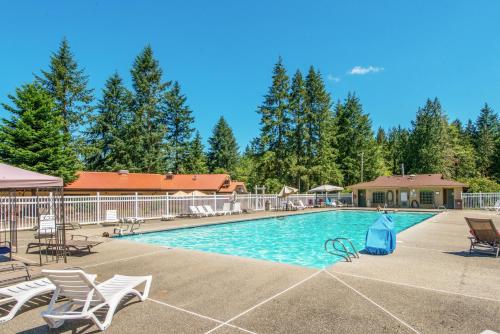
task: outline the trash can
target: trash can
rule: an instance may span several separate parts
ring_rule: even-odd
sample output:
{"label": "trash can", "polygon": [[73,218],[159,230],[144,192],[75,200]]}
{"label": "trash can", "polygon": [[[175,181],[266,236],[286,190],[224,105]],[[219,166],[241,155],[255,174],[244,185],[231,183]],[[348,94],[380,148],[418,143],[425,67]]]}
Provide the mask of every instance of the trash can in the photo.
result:
{"label": "trash can", "polygon": [[463,209],[463,203],[462,199],[455,199],[455,203],[454,208],[457,209]]}
{"label": "trash can", "polygon": [[265,203],[265,211],[270,211],[270,202],[268,199]]}

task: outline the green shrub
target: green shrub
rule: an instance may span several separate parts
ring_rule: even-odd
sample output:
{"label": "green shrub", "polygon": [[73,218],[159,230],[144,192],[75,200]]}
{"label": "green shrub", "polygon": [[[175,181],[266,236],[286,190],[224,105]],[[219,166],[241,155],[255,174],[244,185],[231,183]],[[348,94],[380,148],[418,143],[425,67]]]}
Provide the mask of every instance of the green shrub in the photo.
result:
{"label": "green shrub", "polygon": [[463,179],[460,181],[468,184],[468,187],[467,192],[470,193],[477,193],[481,192],[485,193],[496,192],[500,192],[500,184],[496,182],[495,181],[485,177],[477,177],[473,178]]}

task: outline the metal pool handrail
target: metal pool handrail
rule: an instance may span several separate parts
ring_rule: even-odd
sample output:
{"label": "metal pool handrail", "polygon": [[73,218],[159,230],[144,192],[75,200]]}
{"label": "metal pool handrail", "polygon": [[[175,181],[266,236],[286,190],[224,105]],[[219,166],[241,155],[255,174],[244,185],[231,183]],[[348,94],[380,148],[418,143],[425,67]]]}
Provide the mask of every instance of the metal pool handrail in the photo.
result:
{"label": "metal pool handrail", "polygon": [[[344,258],[348,262],[352,262],[351,258],[360,258],[357,251],[353,244],[349,239],[341,237],[336,237],[338,238],[329,239],[325,241],[324,246],[326,252]],[[330,242],[334,251],[328,250],[328,245]],[[352,251],[349,251],[344,242],[348,243]],[[337,245],[341,245],[341,249],[337,248],[336,244]]]}

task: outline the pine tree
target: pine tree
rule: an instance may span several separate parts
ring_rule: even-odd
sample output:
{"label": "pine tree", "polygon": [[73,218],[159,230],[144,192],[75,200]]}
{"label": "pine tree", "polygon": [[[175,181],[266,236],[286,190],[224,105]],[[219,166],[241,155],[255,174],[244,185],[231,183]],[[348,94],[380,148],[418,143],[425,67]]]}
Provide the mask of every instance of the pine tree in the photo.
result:
{"label": "pine tree", "polygon": [[391,174],[402,174],[402,167],[409,168],[408,159],[409,137],[409,133],[407,129],[404,129],[400,126],[398,126],[389,130],[387,137],[387,152],[386,156],[387,166]]}
{"label": "pine tree", "polygon": [[208,160],[208,164],[210,172],[223,172],[233,174],[235,170],[238,160],[238,146],[232,130],[229,126],[224,117],[220,117],[213,130],[212,136],[208,139],[209,145]]}
{"label": "pine tree", "polygon": [[201,174],[208,173],[207,158],[204,149],[201,136],[199,132],[197,131],[194,138],[190,144],[189,150],[189,154],[187,155],[186,168],[185,172],[193,174]]}
{"label": "pine tree", "polygon": [[167,126],[167,133],[166,137],[168,148],[168,155],[167,159],[170,165],[168,169],[176,173],[182,173],[189,169],[189,151],[191,142],[191,138],[194,131],[192,127],[194,120],[194,118],[190,109],[186,104],[187,98],[181,92],[179,83],[175,81],[170,91],[166,95],[167,112],[166,116]]}
{"label": "pine tree", "polygon": [[305,145],[305,153],[307,161],[307,169],[311,171],[311,179],[306,188],[327,183],[342,184],[342,175],[335,161],[338,155],[337,146],[337,129],[333,119],[330,95],[326,90],[324,82],[319,71],[316,71],[311,65],[305,82],[306,98],[305,119],[307,131],[307,139]]}
{"label": "pine tree", "polygon": [[493,161],[492,171],[493,175],[492,176],[496,181],[496,182],[500,183],[500,160],[498,157],[500,157],[500,136],[499,136],[496,141],[495,151],[495,155],[497,158]]}
{"label": "pine tree", "polygon": [[289,79],[286,73],[286,70],[280,57],[274,67],[273,71],[272,84],[265,96],[263,104],[258,108],[258,112],[261,116],[261,126],[259,140],[259,155],[261,155],[260,163],[265,163],[261,167],[264,179],[272,176],[276,176],[276,182],[283,182],[286,168],[286,163],[289,159],[287,141],[290,130],[290,116],[288,107],[289,99]]}
{"label": "pine tree", "polygon": [[289,108],[292,126],[291,127],[289,137],[289,146],[293,154],[290,155],[289,168],[289,182],[295,185],[302,190],[306,188],[310,178],[305,148],[305,145],[309,140],[305,116],[306,112],[306,93],[305,84],[301,72],[297,70],[292,80],[289,104]]}
{"label": "pine tree", "polygon": [[255,167],[256,165],[256,155],[254,150],[251,145],[248,145],[243,153],[238,160],[238,161],[234,175],[234,178],[245,183],[248,190],[251,191],[257,183],[258,178],[256,173],[257,171]]}
{"label": "pine tree", "polygon": [[482,176],[490,176],[493,172],[493,166],[494,160],[499,158],[495,154],[496,141],[499,136],[500,126],[498,116],[486,103],[480,112],[480,114],[475,125],[475,132],[474,141],[477,154],[477,168]]}
{"label": "pine tree", "polygon": [[163,72],[159,65],[159,63],[154,57],[152,48],[148,45],[136,58],[131,71],[134,92],[133,99],[133,115],[130,128],[129,147],[133,148],[131,151],[131,159],[134,163],[131,169],[138,172],[160,173],[165,171],[165,147],[164,142],[166,134],[166,94],[169,83],[163,82],[162,77]]}
{"label": "pine tree", "polygon": [[474,143],[475,135],[476,131],[475,126],[472,120],[470,118],[467,122],[467,124],[463,130],[465,138],[471,143]]}
{"label": "pine tree", "polygon": [[[338,134],[339,151],[337,161],[344,178],[344,184],[349,185],[364,181],[370,180],[380,175],[389,173],[384,163],[380,148],[377,146],[371,126],[371,122],[368,115],[363,113],[362,106],[358,98],[350,93],[344,103],[337,103],[335,110],[335,124],[337,128]],[[361,176],[361,162],[363,159],[363,179]]]}
{"label": "pine tree", "polygon": [[17,89],[15,96],[9,95],[12,105],[3,104],[4,109],[13,115],[9,120],[3,118],[3,124],[0,128],[0,159],[12,165],[42,173],[62,177],[65,183],[73,181],[76,177],[76,172],[80,166],[75,154],[69,147],[70,136],[64,129],[64,121],[57,108],[54,99],[37,83],[25,85]]}
{"label": "pine tree", "polygon": [[88,82],[88,77],[78,65],[71,51],[68,41],[64,38],[60,44],[58,51],[52,54],[48,71],[42,71],[42,76],[36,76],[37,80],[49,93],[54,99],[58,111],[63,118],[64,124],[64,130],[67,134],[71,134],[76,138],[80,127],[84,122],[86,117],[92,110],[91,104],[93,99],[93,89],[87,88]]}
{"label": "pine tree", "polygon": [[466,139],[460,122],[454,121],[449,125],[448,134],[452,153],[451,178],[456,179],[472,178],[478,176],[475,153],[473,145]]}
{"label": "pine tree", "polygon": [[97,108],[97,113],[90,117],[90,125],[85,133],[87,145],[85,155],[86,168],[89,170],[106,171],[112,171],[122,169],[128,169],[132,162],[130,156],[130,152],[135,148],[128,146],[128,140],[129,136],[128,129],[131,118],[132,94],[124,87],[122,79],[117,72],[106,81],[102,94],[102,98],[99,102]]}
{"label": "pine tree", "polygon": [[416,118],[412,123],[412,128],[409,143],[411,149],[410,159],[410,172],[423,174],[426,173],[441,173],[448,177],[451,176],[452,153],[449,140],[448,131],[448,125],[446,116],[441,107],[439,100],[436,97],[433,101],[428,99],[424,107],[418,109]]}
{"label": "pine tree", "polygon": [[377,131],[376,137],[376,141],[378,145],[383,146],[385,146],[387,142],[387,138],[385,132],[385,130],[381,127],[379,127]]}

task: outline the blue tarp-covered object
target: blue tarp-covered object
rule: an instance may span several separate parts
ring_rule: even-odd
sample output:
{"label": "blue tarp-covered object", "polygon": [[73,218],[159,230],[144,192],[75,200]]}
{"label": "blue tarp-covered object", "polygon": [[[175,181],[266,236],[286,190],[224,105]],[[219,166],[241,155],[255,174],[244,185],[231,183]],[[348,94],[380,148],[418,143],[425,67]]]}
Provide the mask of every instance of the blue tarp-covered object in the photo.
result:
{"label": "blue tarp-covered object", "polygon": [[394,225],[390,216],[384,214],[369,228],[366,237],[365,251],[373,255],[384,255],[392,253],[396,247],[396,233],[394,229]]}

